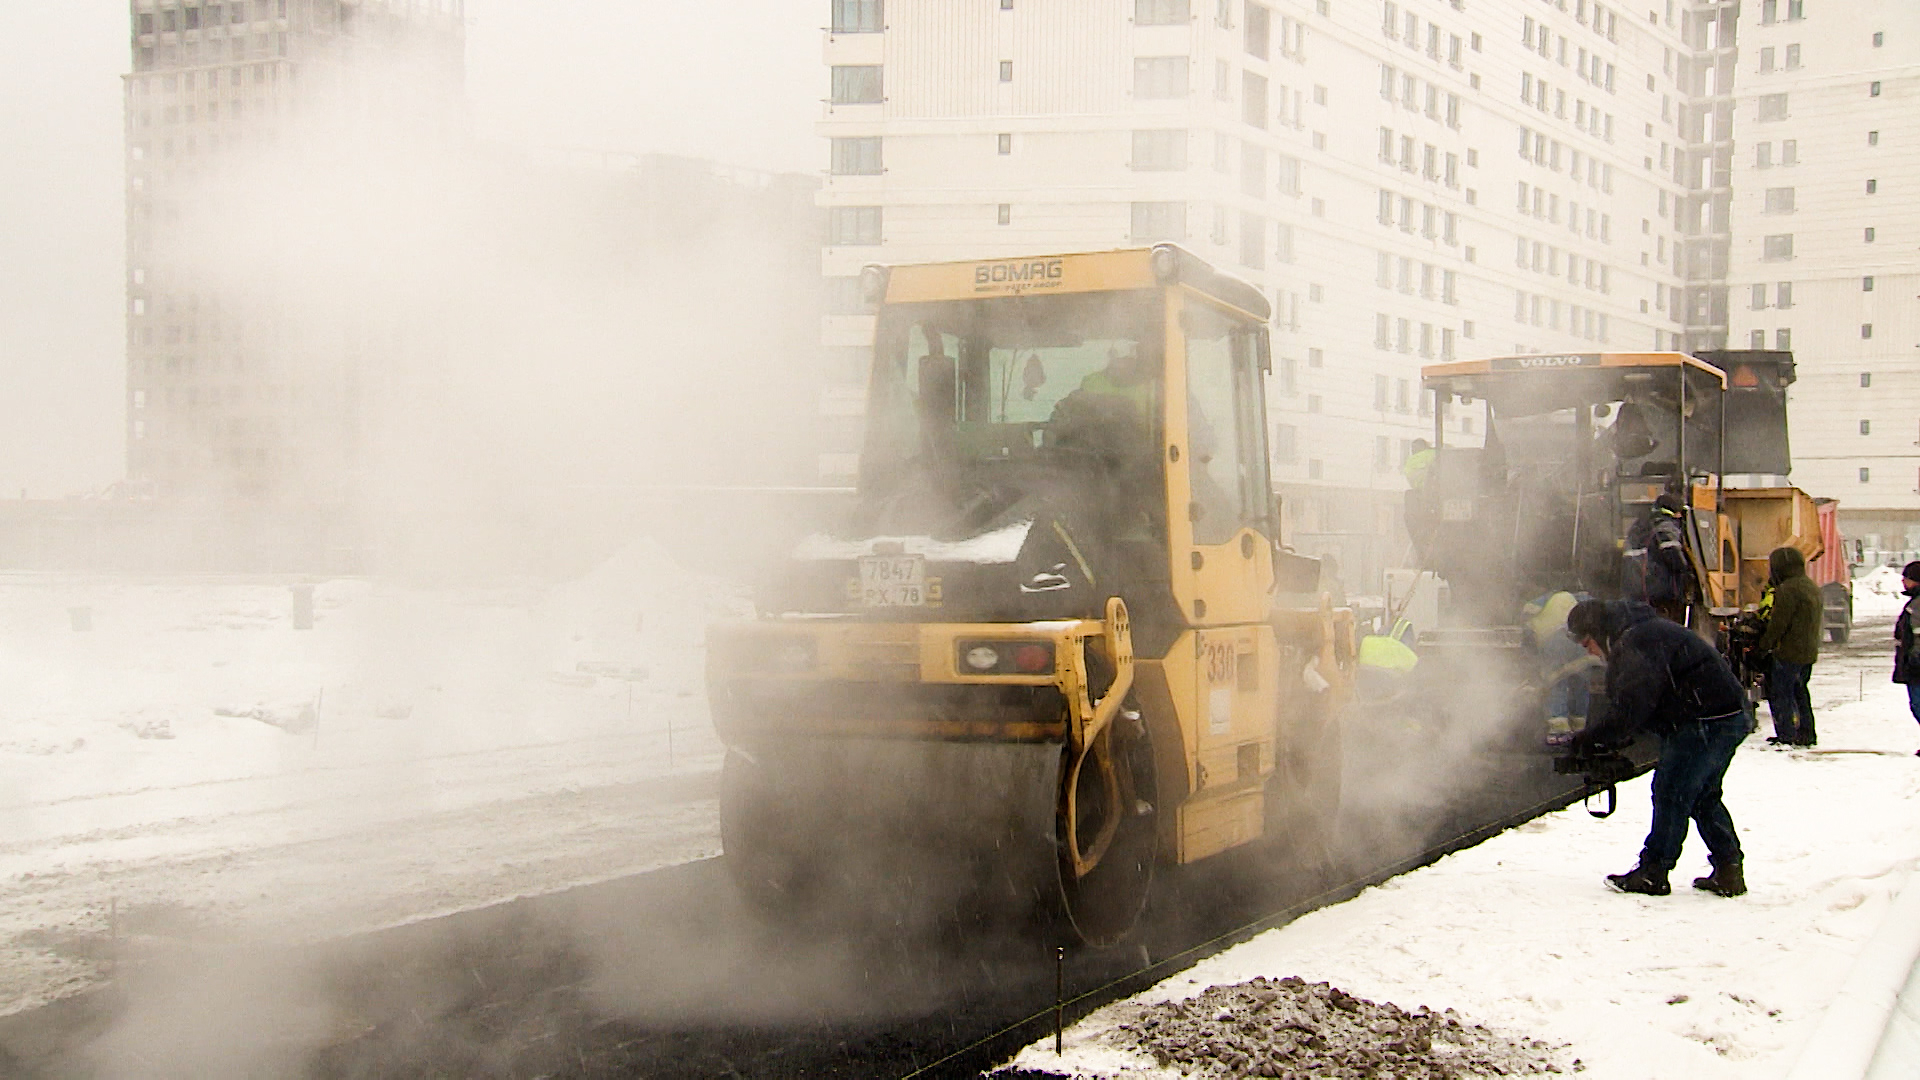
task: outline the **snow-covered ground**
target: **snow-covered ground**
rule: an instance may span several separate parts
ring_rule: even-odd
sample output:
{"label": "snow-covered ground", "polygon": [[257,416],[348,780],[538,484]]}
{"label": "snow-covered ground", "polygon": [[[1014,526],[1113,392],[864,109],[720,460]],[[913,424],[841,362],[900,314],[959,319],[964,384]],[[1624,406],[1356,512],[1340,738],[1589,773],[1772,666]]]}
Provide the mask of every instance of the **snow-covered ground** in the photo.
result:
{"label": "snow-covered ground", "polygon": [[1051,1039],[1023,1051],[1014,1064],[1031,1070],[1085,1077],[1173,1077],[1180,1073],[1117,1047],[1117,1025],[1137,1019],[1144,1007],[1194,997],[1212,986],[1294,976],[1404,1008],[1456,1009],[1463,1019],[1566,1048],[1592,1080],[1780,1077],[1788,1071],[1920,859],[1920,728],[1909,715],[1903,688],[1888,683],[1890,622],[1902,601],[1894,582],[1866,581],[1856,597],[1855,649],[1828,651],[1813,684],[1821,750],[1787,752],[1765,747],[1766,722],[1741,750],[1727,776],[1726,797],[1746,847],[1749,895],[1727,900],[1688,888],[1689,879],[1708,870],[1698,836],[1691,834],[1669,898],[1629,896],[1607,891],[1601,877],[1631,867],[1651,816],[1647,777],[1622,787],[1619,813],[1597,822],[1577,807],[1554,814],[1256,938],[1068,1029],[1065,1056],[1055,1056]]}
{"label": "snow-covered ground", "polygon": [[743,609],[739,589],[681,573],[652,545],[636,545],[579,580],[559,585],[399,586],[348,580],[314,582],[314,628],[294,628],[294,581],[0,575],[0,1015],[96,982],[110,935],[121,952],[146,936],[267,932],[282,942],[348,933],[704,857],[719,849],[710,791],[719,759],[701,688],[703,627],[714,617]]}
{"label": "snow-covered ground", "polygon": [[[702,629],[712,617],[744,610],[739,590],[678,571],[652,547],[635,547],[577,582],[483,587],[316,582],[316,626],[294,629],[292,581],[0,576],[0,1013],[21,1009],[100,980],[105,957],[155,937],[270,933],[275,940],[328,937],[687,861],[718,851],[711,790],[718,757],[700,685]],[[1309,916],[1170,980],[1130,1006],[1191,996],[1210,985],[1295,975],[1377,1001],[1458,1011],[1463,1020],[1568,1048],[1592,1077],[1752,1077],[1784,1074],[1920,856],[1920,733],[1886,674],[1886,638],[1898,581],[1861,580],[1855,649],[1831,653],[1815,671],[1822,749],[1882,753],[1784,753],[1750,742],[1729,772],[1728,797],[1748,848],[1751,895],[1727,901],[1685,888],[1705,857],[1692,837],[1671,898],[1609,894],[1599,879],[1632,863],[1647,822],[1646,780],[1625,787],[1618,816],[1598,823],[1577,809],[1552,816]],[[1043,1045],[1022,1054],[1021,1065],[1088,1076],[1153,1075],[1151,1062],[1116,1053],[1102,1039],[1124,1013],[1111,1009],[1074,1028],[1064,1059]]]}

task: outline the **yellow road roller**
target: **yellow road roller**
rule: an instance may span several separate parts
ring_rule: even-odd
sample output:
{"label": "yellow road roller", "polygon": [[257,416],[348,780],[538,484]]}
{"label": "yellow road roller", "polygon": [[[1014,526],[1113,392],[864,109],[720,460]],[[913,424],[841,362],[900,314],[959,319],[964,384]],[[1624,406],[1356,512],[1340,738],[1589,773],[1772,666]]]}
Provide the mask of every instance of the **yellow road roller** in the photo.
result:
{"label": "yellow road roller", "polygon": [[1352,679],[1353,618],[1321,592],[1318,563],[1285,549],[1270,477],[1264,383],[1271,366],[1266,297],[1174,245],[1146,249],[866,269],[861,281],[877,314],[857,495],[845,521],[802,540],[756,590],[757,618],[709,628],[708,681],[715,724],[728,749],[720,796],[725,860],[741,890],[761,908],[788,913],[857,896],[892,914],[923,902],[1042,915],[1091,945],[1121,941],[1141,918],[1158,864],[1188,864],[1266,839],[1306,850],[1324,844],[1340,792],[1339,710]]}

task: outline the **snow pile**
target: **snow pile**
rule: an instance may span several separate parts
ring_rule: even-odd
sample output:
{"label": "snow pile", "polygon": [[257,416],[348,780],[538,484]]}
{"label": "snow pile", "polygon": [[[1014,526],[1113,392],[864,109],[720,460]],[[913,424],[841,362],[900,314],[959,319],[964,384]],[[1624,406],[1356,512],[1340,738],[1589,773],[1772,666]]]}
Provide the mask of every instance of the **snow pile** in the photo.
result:
{"label": "snow pile", "polygon": [[1471,1076],[1556,1074],[1565,1071],[1559,1049],[1539,1041],[1509,1037],[1464,1021],[1451,1009],[1436,1013],[1422,1005],[1411,1011],[1362,999],[1324,982],[1310,983],[1292,976],[1274,980],[1261,977],[1242,984],[1211,987],[1194,998],[1144,1008],[1137,1018],[1121,1023],[1106,1039],[1116,1047],[1150,1055],[1162,1067],[1174,1067],[1191,1076],[1319,1078],[1387,1076],[1422,1080]]}
{"label": "snow pile", "polygon": [[1890,618],[1899,612],[1906,602],[1901,567],[1880,566],[1853,580],[1854,609],[1856,618]]}

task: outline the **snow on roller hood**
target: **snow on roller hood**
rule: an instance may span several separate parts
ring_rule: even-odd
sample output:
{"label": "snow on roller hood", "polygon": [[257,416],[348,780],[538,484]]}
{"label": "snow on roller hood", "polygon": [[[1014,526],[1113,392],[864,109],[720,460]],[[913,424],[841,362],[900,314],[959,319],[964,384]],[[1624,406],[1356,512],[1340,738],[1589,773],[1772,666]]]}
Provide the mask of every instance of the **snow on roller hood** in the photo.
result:
{"label": "snow on roller hood", "polygon": [[877,554],[876,548],[883,544],[898,544],[905,554],[919,555],[936,562],[984,564],[1002,564],[1014,562],[1034,524],[1030,519],[959,541],[941,541],[928,536],[883,536],[854,540],[840,540],[820,534],[811,535],[800,542],[793,555],[798,559],[823,561],[849,560]]}

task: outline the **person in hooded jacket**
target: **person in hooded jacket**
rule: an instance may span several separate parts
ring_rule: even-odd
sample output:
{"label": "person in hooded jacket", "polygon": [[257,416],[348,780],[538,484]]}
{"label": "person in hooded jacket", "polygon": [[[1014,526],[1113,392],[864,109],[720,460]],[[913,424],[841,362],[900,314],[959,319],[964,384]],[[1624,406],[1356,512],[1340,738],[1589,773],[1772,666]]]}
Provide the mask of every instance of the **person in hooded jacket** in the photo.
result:
{"label": "person in hooded jacket", "polygon": [[1818,586],[1807,576],[1805,557],[1798,549],[1782,546],[1769,553],[1770,585],[1773,599],[1765,630],[1753,648],[1760,654],[1772,656],[1766,689],[1774,733],[1767,742],[1785,746],[1812,747],[1818,743],[1808,683],[1817,658],[1823,629],[1824,603]]}
{"label": "person in hooded jacket", "polygon": [[1687,603],[1693,592],[1693,569],[1687,554],[1681,524],[1684,505],[1679,497],[1667,492],[1657,498],[1644,518],[1634,523],[1627,535],[1622,569],[1621,594],[1624,599],[1644,601],[1661,615],[1677,623],[1685,623]]}
{"label": "person in hooded jacket", "polygon": [[1893,681],[1906,686],[1911,714],[1920,723],[1920,643],[1916,642],[1916,622],[1920,622],[1920,612],[1916,612],[1916,605],[1920,605],[1920,560],[1906,563],[1902,573],[1903,592],[1909,599],[1896,620],[1894,629],[1895,649]]}
{"label": "person in hooded jacket", "polygon": [[1574,752],[1585,756],[1624,746],[1642,729],[1655,733],[1662,742],[1652,781],[1653,820],[1637,865],[1625,874],[1607,875],[1607,885],[1619,891],[1649,895],[1668,895],[1670,870],[1676,865],[1691,819],[1708,849],[1713,873],[1693,880],[1693,887],[1727,897],[1745,894],[1742,848],[1722,796],[1723,779],[1737,747],[1753,729],[1744,690],[1725,659],[1705,640],[1639,602],[1587,600],[1575,606],[1568,616],[1567,631],[1594,655],[1607,661],[1606,686],[1609,707],[1603,720],[1575,736]]}

